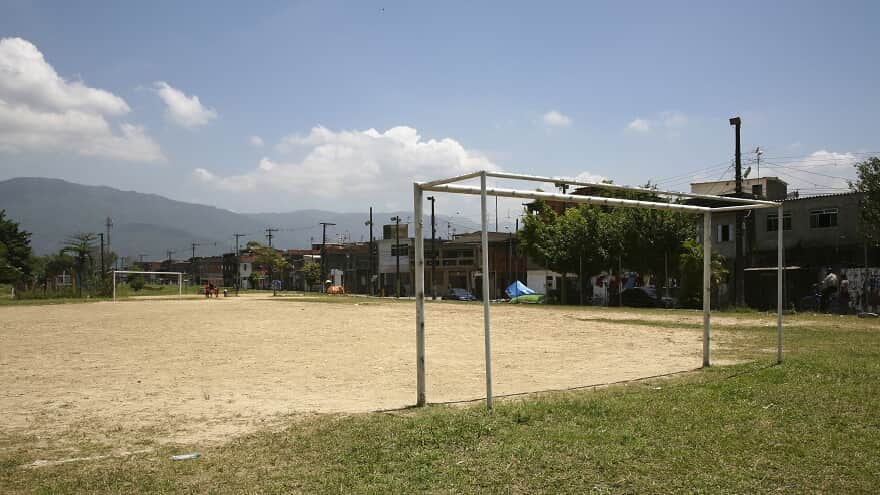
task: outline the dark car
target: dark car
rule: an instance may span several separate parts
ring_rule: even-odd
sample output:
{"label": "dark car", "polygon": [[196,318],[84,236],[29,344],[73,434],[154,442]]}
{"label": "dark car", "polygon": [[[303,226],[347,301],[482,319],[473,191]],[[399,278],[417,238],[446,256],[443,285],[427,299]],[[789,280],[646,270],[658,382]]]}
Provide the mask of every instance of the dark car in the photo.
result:
{"label": "dark car", "polygon": [[630,307],[647,307],[670,308],[674,306],[672,298],[658,297],[655,289],[650,287],[633,287],[625,290],[621,293],[622,305]]}
{"label": "dark car", "polygon": [[451,288],[448,292],[442,299],[447,300],[470,301],[475,301],[476,299],[473,295],[466,290],[461,288]]}

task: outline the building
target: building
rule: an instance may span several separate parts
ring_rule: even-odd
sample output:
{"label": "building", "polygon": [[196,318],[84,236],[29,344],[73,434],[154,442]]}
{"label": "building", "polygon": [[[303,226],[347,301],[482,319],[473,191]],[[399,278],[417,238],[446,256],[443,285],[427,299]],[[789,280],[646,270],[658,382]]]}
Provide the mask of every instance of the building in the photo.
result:
{"label": "building", "polygon": [[[783,229],[785,267],[785,279],[784,292],[787,305],[795,305],[812,294],[812,285],[819,281],[829,268],[839,274],[849,269],[870,267],[877,265],[877,250],[867,246],[859,222],[860,194],[852,192],[807,197],[788,193],[786,183],[775,176],[743,180],[743,189],[759,199],[782,201],[784,218],[779,219],[776,209],[753,210],[744,214],[743,245],[745,296],[747,305],[759,308],[775,307],[776,295],[777,237],[779,228]],[[712,215],[712,232],[713,250],[724,256],[732,268],[736,252],[735,235],[736,214],[732,213],[717,213]],[[698,182],[691,185],[691,192],[702,194],[733,195],[735,188],[735,181]],[[702,240],[702,222],[698,223],[699,236]],[[732,287],[727,287],[726,294],[733,294]]]}

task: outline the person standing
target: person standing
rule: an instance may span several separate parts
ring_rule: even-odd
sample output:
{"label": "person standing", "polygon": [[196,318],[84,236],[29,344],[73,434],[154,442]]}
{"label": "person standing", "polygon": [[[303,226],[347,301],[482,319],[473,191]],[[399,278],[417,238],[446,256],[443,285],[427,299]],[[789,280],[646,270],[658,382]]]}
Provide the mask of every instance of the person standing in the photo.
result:
{"label": "person standing", "polygon": [[826,312],[831,308],[829,308],[833,299],[833,296],[837,290],[838,286],[838,278],[831,267],[829,267],[821,285],[821,312]]}

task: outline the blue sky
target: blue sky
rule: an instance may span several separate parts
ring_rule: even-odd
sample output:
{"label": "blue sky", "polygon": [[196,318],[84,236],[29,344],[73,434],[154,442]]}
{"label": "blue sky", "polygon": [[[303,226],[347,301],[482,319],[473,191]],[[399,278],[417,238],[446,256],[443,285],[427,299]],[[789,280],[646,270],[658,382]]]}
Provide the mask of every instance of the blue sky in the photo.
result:
{"label": "blue sky", "polygon": [[[733,132],[726,119],[742,115],[744,150],[765,149],[762,175],[779,175],[807,193],[844,187],[853,162],[880,148],[876,122],[880,109],[880,35],[875,27],[880,11],[878,2],[643,2],[573,3],[379,2],[218,2],[0,2],[0,38],[20,38],[34,47],[62,82],[22,79],[46,90],[36,91],[0,82],[7,122],[0,111],[0,179],[18,176],[46,176],[155,193],[242,211],[277,211],[309,207],[348,211],[410,207],[412,180],[440,177],[479,167],[555,176],[605,177],[629,185],[661,180],[660,185],[684,191],[689,180],[724,178],[733,152]],[[49,123],[72,117],[72,111],[82,111],[98,123],[68,134]],[[6,71],[14,70],[32,49],[7,42]],[[469,209],[472,203],[451,200],[437,203],[439,211]],[[80,84],[102,93],[98,97],[68,86]],[[127,110],[102,103],[113,97],[123,100]],[[16,111],[34,117],[24,130]],[[51,99],[59,90],[70,98]]]}

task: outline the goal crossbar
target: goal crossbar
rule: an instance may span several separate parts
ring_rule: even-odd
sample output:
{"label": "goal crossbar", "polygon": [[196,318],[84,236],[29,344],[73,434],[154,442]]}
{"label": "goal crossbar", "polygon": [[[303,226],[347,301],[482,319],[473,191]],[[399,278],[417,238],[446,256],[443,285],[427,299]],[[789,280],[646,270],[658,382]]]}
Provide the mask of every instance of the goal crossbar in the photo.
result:
{"label": "goal crossbar", "polygon": [[182,299],[182,284],[183,272],[155,271],[120,270],[112,270],[112,278],[113,300],[116,301],[116,284],[116,274],[139,274],[162,275],[176,275],[178,279],[178,299]]}
{"label": "goal crossbar", "polygon": [[[703,287],[702,291],[703,321],[703,366],[708,367],[710,362],[711,316],[711,283],[712,213],[771,208],[777,209],[779,219],[783,217],[783,204],[779,202],[734,197],[666,191],[609,184],[585,182],[569,179],[487,171],[483,170],[444,179],[414,183],[415,260],[416,338],[417,406],[426,406],[424,282],[425,259],[423,227],[423,191],[481,196],[481,271],[484,275],[482,286],[486,384],[486,404],[488,409],[493,408],[490,323],[487,196],[559,201],[571,203],[681,211],[703,215]],[[487,180],[491,178],[592,187],[609,190],[706,200],[710,205],[694,205],[671,202],[550,193],[540,191],[487,187]],[[783,297],[783,228],[777,230],[777,363],[782,363]],[[455,183],[476,178],[480,179],[480,187],[459,185]],[[711,206],[712,201],[719,205]]]}

